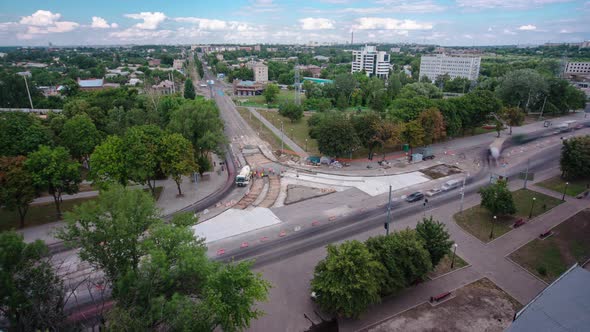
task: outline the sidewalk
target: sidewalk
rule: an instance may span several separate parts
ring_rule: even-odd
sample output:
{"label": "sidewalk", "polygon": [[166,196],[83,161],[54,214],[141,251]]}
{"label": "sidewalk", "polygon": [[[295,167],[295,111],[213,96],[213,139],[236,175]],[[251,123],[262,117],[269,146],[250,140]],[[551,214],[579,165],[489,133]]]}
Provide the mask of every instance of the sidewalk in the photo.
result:
{"label": "sidewalk", "polygon": [[[223,186],[227,179],[228,175],[226,171],[221,172],[220,160],[218,156],[213,155],[213,160],[216,165],[212,171],[205,173],[202,179],[199,175],[199,179],[196,184],[188,178],[184,177],[181,186],[184,197],[176,197],[178,190],[176,184],[172,179],[160,180],[156,181],[156,186],[164,186],[159,198],[155,205],[162,210],[162,215],[167,215],[173,213],[193,204],[209,196]],[[62,242],[53,236],[53,232],[64,224],[63,220],[26,228],[16,231],[23,235],[25,242],[32,242],[38,239],[42,240],[49,245]],[[91,191],[70,195],[64,195],[64,200],[85,197],[90,197],[98,195],[98,191]],[[38,198],[35,203],[53,202],[53,197],[48,196]]]}

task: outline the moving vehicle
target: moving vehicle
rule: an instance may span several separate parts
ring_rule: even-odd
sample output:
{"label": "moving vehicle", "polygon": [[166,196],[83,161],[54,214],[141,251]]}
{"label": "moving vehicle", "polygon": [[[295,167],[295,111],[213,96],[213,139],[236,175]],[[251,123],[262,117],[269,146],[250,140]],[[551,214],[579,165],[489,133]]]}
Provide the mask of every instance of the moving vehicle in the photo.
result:
{"label": "moving vehicle", "polygon": [[435,196],[436,195],[442,192],[442,189],[438,188],[433,188],[433,189],[426,191],[425,195],[429,197]]}
{"label": "moving vehicle", "polygon": [[572,130],[576,128],[577,122],[576,120],[568,120],[570,121],[565,121],[556,126],[557,131],[559,132],[563,132]]}
{"label": "moving vehicle", "polygon": [[441,188],[443,192],[444,191],[448,191],[459,187],[462,185],[463,181],[462,179],[454,179],[456,180],[451,180],[444,183]]}
{"label": "moving vehicle", "polygon": [[424,198],[424,194],[423,194],[420,192],[414,192],[406,197],[406,201],[409,202],[413,202],[422,200]]}
{"label": "moving vehicle", "polygon": [[238,187],[241,187],[248,186],[250,182],[251,176],[251,172],[250,167],[247,165],[242,168],[240,172],[236,177],[236,178],[235,182]]}

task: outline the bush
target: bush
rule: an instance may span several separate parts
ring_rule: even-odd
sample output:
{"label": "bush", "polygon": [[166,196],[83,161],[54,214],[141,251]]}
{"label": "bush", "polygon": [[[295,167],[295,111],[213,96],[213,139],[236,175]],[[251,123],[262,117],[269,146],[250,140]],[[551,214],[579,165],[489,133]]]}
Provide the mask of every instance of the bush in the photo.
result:
{"label": "bush", "polygon": [[538,266],[537,269],[537,273],[538,271],[539,275],[543,276],[543,277],[547,275],[547,270],[545,266]]}

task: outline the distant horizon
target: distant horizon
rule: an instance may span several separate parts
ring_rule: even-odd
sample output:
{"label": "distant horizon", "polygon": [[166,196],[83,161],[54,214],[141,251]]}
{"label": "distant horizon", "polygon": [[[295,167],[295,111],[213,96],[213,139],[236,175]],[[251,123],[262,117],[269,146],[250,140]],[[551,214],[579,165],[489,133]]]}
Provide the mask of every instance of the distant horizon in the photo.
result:
{"label": "distant horizon", "polygon": [[442,46],[483,46],[581,42],[590,39],[590,1],[586,0],[328,0],[300,0],[218,0],[214,2],[171,0],[164,3],[134,0],[118,1],[82,2],[70,0],[40,2],[31,0],[24,0],[16,2],[3,2],[0,6],[0,45],[43,46],[50,42],[57,45],[182,44],[238,43],[249,44],[307,44],[311,42],[353,43],[435,43]]}

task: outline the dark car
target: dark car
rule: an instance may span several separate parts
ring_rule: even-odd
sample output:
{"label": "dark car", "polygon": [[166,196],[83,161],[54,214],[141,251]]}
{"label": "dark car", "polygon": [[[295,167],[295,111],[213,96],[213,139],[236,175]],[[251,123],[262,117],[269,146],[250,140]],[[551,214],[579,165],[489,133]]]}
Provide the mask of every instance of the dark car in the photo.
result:
{"label": "dark car", "polygon": [[423,194],[420,192],[414,192],[406,197],[406,201],[409,202],[413,202],[422,200],[424,198],[424,194]]}

